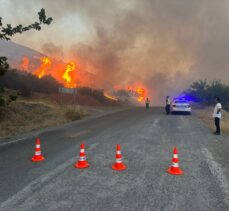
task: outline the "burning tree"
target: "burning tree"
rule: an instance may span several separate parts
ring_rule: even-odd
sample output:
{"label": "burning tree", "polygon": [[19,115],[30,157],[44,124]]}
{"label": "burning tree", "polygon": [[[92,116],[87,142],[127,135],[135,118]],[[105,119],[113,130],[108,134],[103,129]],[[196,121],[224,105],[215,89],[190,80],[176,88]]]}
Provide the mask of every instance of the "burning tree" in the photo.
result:
{"label": "burning tree", "polygon": [[[7,41],[10,40],[11,37],[16,34],[31,30],[32,29],[40,31],[42,25],[50,25],[53,19],[50,17],[47,18],[46,16],[45,9],[42,8],[38,13],[39,21],[37,21],[27,26],[23,26],[20,24],[14,27],[10,26],[12,25],[7,23],[5,27],[2,22],[2,17],[0,17],[0,39],[7,40]],[[3,76],[9,68],[9,64],[7,62],[7,58],[5,57],[0,57],[0,76]],[[4,90],[1,87],[0,94],[0,105],[4,105],[4,100],[2,96]]]}

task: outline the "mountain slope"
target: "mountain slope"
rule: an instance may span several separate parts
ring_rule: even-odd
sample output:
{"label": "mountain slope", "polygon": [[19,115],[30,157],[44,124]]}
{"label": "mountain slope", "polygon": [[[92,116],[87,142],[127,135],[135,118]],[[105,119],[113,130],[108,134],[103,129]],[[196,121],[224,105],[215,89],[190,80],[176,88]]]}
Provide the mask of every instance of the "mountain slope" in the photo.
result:
{"label": "mountain slope", "polygon": [[11,41],[0,40],[0,56],[5,56],[7,57],[10,64],[13,64],[13,66],[20,65],[21,61],[21,59],[25,56],[26,56],[30,59],[39,58],[44,55],[39,52],[25,46],[15,43]]}

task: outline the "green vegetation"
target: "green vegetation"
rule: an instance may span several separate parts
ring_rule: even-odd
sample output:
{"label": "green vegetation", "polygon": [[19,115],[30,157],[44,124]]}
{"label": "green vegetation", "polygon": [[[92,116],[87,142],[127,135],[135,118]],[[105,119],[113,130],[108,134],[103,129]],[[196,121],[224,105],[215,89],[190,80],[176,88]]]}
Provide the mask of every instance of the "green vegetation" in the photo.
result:
{"label": "green vegetation", "polygon": [[229,86],[224,84],[220,81],[219,80],[208,82],[210,81],[204,80],[200,80],[192,83],[188,90],[187,89],[184,93],[188,96],[194,99],[194,101],[196,101],[204,105],[209,105],[207,106],[214,105],[215,103],[215,97],[219,97],[221,99],[223,107],[225,110],[229,111]]}

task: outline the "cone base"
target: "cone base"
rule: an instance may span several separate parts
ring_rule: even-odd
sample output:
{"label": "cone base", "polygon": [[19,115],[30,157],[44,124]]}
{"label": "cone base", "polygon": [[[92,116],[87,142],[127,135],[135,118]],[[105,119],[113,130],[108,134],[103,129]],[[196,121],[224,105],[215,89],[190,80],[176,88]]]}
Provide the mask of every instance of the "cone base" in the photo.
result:
{"label": "cone base", "polygon": [[167,171],[169,174],[176,175],[183,175],[183,171],[179,168],[174,170],[171,166]]}
{"label": "cone base", "polygon": [[40,162],[46,159],[42,156],[38,158],[34,157],[32,157],[31,161],[34,162]]}
{"label": "cone base", "polygon": [[83,169],[84,168],[88,168],[89,167],[89,163],[85,162],[87,163],[82,164],[78,162],[76,164],[75,162],[75,166],[74,164],[75,168]]}
{"label": "cone base", "polygon": [[123,164],[119,165],[121,164],[117,164],[115,163],[112,167],[113,170],[120,171],[125,170],[127,167]]}

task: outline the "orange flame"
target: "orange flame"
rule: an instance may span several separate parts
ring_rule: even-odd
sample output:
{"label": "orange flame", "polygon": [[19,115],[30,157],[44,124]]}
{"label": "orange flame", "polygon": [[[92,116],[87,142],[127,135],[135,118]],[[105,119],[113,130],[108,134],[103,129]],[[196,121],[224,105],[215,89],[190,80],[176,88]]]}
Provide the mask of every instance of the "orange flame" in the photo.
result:
{"label": "orange flame", "polygon": [[[134,86],[127,86],[123,89],[125,89],[130,92],[133,96],[137,97],[137,101],[142,103],[146,98],[148,92],[146,88],[142,88],[144,87],[138,83],[138,85],[135,84]],[[113,88],[118,89],[122,89],[121,86],[116,86]]]}
{"label": "orange flame", "polygon": [[145,98],[146,93],[145,89],[144,89],[140,87],[138,87],[137,89],[136,87],[136,92],[139,96],[137,100],[139,101],[137,102],[143,102],[143,101]]}
{"label": "orange flame", "polygon": [[41,60],[41,64],[40,67],[36,70],[35,71],[33,74],[37,76],[39,78],[43,78],[41,77],[45,76],[46,72],[46,69],[51,66],[51,60],[47,57],[43,57],[39,60]]}
{"label": "orange flame", "polygon": [[30,62],[28,57],[24,56],[22,59],[20,66],[20,69],[23,70],[28,71],[29,64]]}
{"label": "orange flame", "polygon": [[118,101],[118,99],[117,98],[112,96],[107,93],[104,93],[104,96],[107,98],[111,100]]}
{"label": "orange flame", "polygon": [[66,69],[63,75],[62,74],[62,78],[63,78],[65,82],[65,86],[69,88],[74,88],[76,87],[76,83],[73,80],[73,76],[71,74],[75,69],[76,66],[74,62],[69,62],[67,65]]}

